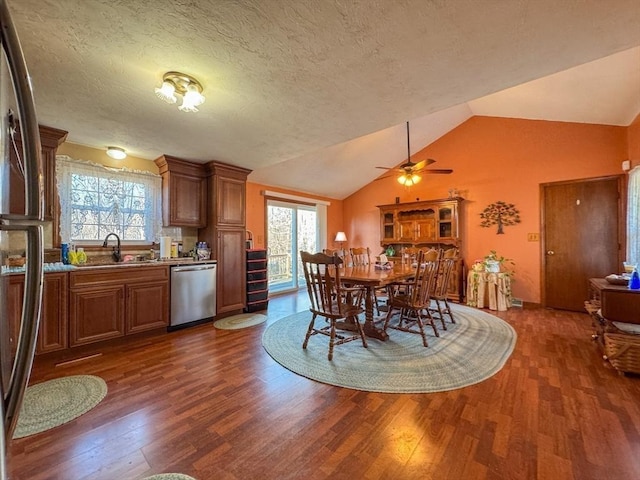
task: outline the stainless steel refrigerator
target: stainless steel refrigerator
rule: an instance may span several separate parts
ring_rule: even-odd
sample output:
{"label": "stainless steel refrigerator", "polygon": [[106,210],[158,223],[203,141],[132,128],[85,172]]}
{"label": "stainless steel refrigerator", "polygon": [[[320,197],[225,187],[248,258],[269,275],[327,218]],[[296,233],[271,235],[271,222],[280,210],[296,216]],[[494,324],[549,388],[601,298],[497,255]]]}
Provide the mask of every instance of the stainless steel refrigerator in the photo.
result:
{"label": "stainless steel refrigerator", "polygon": [[[23,306],[17,342],[13,341],[16,328],[9,323],[15,320],[9,318],[7,300],[8,277],[4,268],[0,275],[0,455],[0,479],[5,480],[7,476],[7,449],[12,437],[32,367],[39,322],[42,292],[43,256],[43,187],[40,140],[30,80],[19,41],[11,19],[6,0],[0,0],[1,57],[0,66],[0,265],[4,265],[11,246],[9,240],[17,236],[24,236],[26,262]],[[17,168],[24,182],[25,212],[10,212],[11,185],[10,181],[10,168]],[[21,135],[23,148],[17,148],[14,135]],[[21,186],[16,191],[23,191]]]}

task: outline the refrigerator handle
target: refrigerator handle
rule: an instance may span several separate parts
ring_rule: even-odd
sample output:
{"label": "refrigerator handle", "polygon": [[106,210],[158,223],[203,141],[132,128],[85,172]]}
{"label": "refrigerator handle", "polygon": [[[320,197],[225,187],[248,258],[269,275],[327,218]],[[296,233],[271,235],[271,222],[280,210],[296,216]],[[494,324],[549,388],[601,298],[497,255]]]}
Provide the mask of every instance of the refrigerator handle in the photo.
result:
{"label": "refrigerator handle", "polygon": [[27,235],[27,259],[21,327],[14,364],[6,393],[2,391],[2,420],[3,434],[0,440],[0,478],[5,478],[5,454],[6,448],[12,437],[32,367],[39,324],[42,292],[43,236],[43,185],[40,137],[30,79],[18,37],[5,1],[0,0],[0,27],[1,43],[6,55],[17,101],[24,156],[25,180],[25,217],[9,215],[3,217],[15,228],[25,230]]}
{"label": "refrigerator handle", "polygon": [[28,219],[43,221],[44,201],[44,190],[42,174],[41,146],[39,130],[33,97],[31,82],[17,34],[13,25],[6,2],[2,1],[0,6],[2,44],[5,51],[14,86],[20,122],[20,126],[24,155],[25,181],[25,212]]}

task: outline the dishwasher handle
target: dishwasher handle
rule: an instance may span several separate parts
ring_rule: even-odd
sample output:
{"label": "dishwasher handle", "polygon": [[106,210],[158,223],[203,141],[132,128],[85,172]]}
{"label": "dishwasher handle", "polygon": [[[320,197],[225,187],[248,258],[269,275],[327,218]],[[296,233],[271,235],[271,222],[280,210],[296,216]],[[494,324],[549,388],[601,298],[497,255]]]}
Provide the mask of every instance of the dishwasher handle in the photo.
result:
{"label": "dishwasher handle", "polygon": [[183,267],[172,267],[172,271],[175,272],[185,272],[192,271],[209,270],[214,269],[216,268],[216,264],[212,264],[208,265],[187,266]]}

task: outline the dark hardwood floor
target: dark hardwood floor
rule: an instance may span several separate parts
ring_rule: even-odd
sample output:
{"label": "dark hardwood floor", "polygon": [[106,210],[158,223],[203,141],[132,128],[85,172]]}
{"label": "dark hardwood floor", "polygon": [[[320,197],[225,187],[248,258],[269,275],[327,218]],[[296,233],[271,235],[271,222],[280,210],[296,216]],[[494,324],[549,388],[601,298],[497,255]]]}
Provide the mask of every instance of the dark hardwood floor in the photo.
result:
{"label": "dark hardwood floor", "polygon": [[[243,330],[216,330],[211,323],[138,341],[127,346],[105,348],[101,356],[59,366],[40,358],[35,365],[31,383],[67,375],[94,374],[107,380],[109,394],[97,408],[67,424],[47,432],[11,442],[9,456],[11,480],[137,479],[163,472],[182,472],[199,480],[220,479],[524,479],[628,480],[640,478],[640,376],[622,376],[605,364],[591,338],[590,318],[585,314],[539,309],[513,309],[498,315],[512,325],[518,333],[517,347],[503,370],[483,383],[453,391],[435,394],[378,394],[333,387],[299,377],[274,362],[260,345],[266,324]],[[306,293],[270,299],[267,323],[307,307]]]}

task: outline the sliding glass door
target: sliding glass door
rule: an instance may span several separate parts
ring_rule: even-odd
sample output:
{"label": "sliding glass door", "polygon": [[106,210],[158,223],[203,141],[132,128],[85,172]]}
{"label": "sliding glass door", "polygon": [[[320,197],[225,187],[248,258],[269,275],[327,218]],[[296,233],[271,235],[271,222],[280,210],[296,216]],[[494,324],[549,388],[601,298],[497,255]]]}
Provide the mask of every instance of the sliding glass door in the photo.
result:
{"label": "sliding glass door", "polygon": [[304,277],[299,254],[300,250],[311,252],[317,252],[319,243],[318,218],[315,205],[305,205],[270,199],[267,202],[267,240],[269,292],[279,292],[296,289],[304,284]]}

